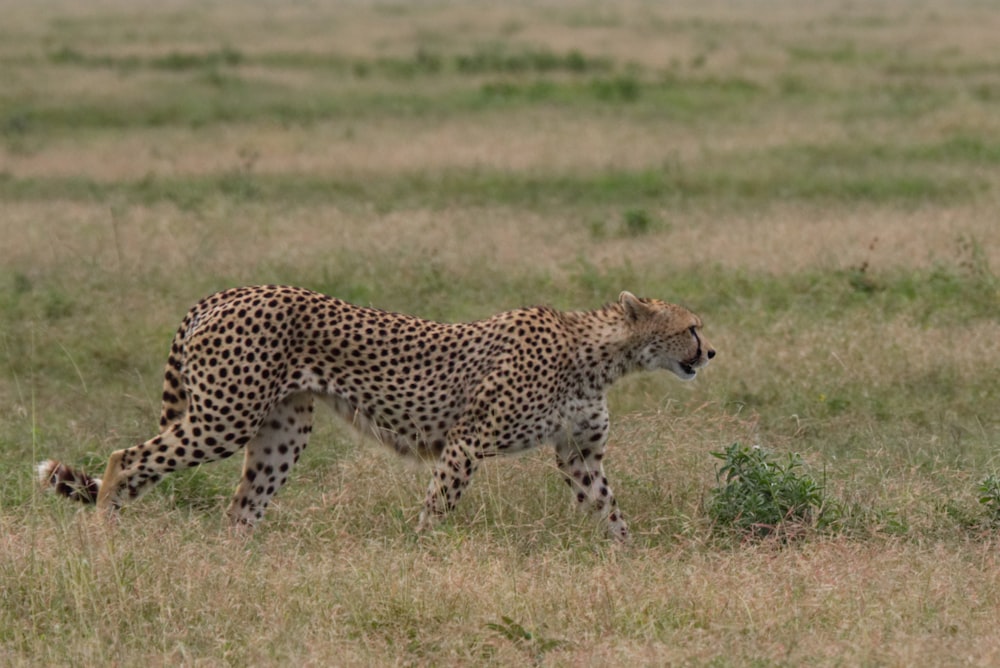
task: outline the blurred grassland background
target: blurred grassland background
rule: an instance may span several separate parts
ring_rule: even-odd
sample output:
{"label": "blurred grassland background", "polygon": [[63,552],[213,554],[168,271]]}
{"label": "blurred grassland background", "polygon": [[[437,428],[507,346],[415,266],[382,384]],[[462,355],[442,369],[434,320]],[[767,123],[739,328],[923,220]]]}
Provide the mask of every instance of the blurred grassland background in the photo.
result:
{"label": "blurred grassland background", "polygon": [[[0,2],[0,493],[0,663],[7,665],[960,665],[995,665],[1000,659],[999,497],[982,501],[981,481],[998,472],[1000,439],[1000,4],[971,0],[586,2],[147,2]],[[701,314],[720,356],[690,385],[663,374],[627,378],[612,392],[612,440],[606,465],[635,536],[634,546],[615,549],[574,513],[548,450],[486,465],[443,530],[417,541],[412,532],[428,473],[398,462],[321,412],[311,445],[256,536],[245,542],[227,534],[220,517],[239,475],[239,458],[174,476],[127,510],[115,531],[33,486],[32,462],[51,455],[101,472],[108,452],[143,441],[155,433],[162,368],[172,332],[191,303],[217,288],[268,282],[299,284],[360,303],[445,320],[468,320],[534,302],[581,310],[613,300],[622,289],[686,304]],[[799,455],[841,510],[836,527],[793,541],[746,542],[719,533],[706,512],[719,462],[710,455],[736,442]]]}

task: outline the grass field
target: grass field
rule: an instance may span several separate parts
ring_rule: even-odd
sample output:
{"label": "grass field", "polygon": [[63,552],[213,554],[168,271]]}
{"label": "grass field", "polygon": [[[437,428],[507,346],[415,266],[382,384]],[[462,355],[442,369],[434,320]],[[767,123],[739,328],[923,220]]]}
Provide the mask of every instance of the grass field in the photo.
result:
{"label": "grass field", "polygon": [[[886,0],[874,3],[714,0],[514,3],[432,2],[54,2],[0,2],[0,516],[0,665],[559,665],[996,665],[1000,660],[1000,490],[988,482],[1000,468],[1000,6],[974,0]],[[686,304],[702,315],[719,357],[690,385],[663,374],[629,377],[613,390],[609,475],[635,535],[632,546],[614,547],[573,511],[549,450],[487,464],[450,520],[428,537],[413,533],[428,472],[401,464],[321,411],[311,447],[253,538],[229,534],[221,516],[239,476],[239,458],[170,477],[108,527],[93,512],[37,492],[32,463],[51,456],[101,472],[108,454],[154,435],[163,362],[174,329],[189,305],[216,288],[270,282],[299,284],[360,303],[445,320],[467,320],[535,302],[582,310],[613,300],[622,289]],[[817,481],[837,521],[807,524],[793,539],[750,539],[710,519],[720,452],[735,442],[802,459],[802,473]]]}

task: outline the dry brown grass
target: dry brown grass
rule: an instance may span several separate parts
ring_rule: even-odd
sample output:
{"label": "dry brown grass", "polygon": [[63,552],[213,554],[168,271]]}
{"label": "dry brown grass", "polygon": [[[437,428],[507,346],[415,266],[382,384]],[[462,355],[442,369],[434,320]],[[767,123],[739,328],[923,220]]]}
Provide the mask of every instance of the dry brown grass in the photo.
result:
{"label": "dry brown grass", "polygon": [[[138,136],[109,133],[83,139],[70,137],[26,156],[0,156],[0,168],[22,177],[88,174],[92,178],[115,181],[149,173],[160,175],[203,175],[236,168],[244,161],[241,152],[252,151],[256,156],[253,167],[261,173],[327,174],[332,178],[357,175],[372,179],[387,178],[427,170],[486,167],[491,169],[575,172],[606,168],[633,169],[659,163],[665,154],[693,155],[713,145],[678,128],[649,123],[645,127],[620,123],[613,118],[582,118],[575,111],[543,110],[525,114],[485,113],[476,118],[443,122],[425,119],[359,120],[288,129],[235,126],[220,134],[217,129],[194,131],[170,129]],[[783,128],[783,137],[794,136],[789,128]]]}
{"label": "dry brown grass", "polygon": [[954,265],[964,260],[960,240],[976,239],[989,266],[1000,266],[1000,227],[995,224],[994,206],[989,202],[912,210],[865,206],[818,206],[779,203],[757,213],[653,210],[671,226],[660,245],[640,237],[595,240],[578,212],[532,211],[505,206],[451,207],[446,210],[416,209],[383,213],[335,206],[222,208],[193,217],[170,206],[114,208],[103,204],[25,202],[6,205],[0,231],[5,241],[4,255],[13,266],[24,266],[32,276],[53,272],[79,277],[94,269],[143,274],[189,270],[210,260],[216,273],[231,281],[252,281],[259,267],[246,265],[245,258],[252,254],[256,263],[335,267],[344,257],[421,257],[461,274],[485,263],[517,270],[541,270],[556,278],[574,270],[581,256],[599,267],[616,267],[626,261],[640,268],[666,262],[677,270],[714,264],[724,269],[787,275],[809,270],[847,270],[865,265],[875,272]]}
{"label": "dry brown grass", "polygon": [[[1,569],[10,574],[14,564],[26,585],[7,603],[36,613],[11,629],[17,642],[4,651],[9,663],[62,663],[67,649],[37,642],[33,630],[56,622],[77,626],[73,661],[213,665],[245,664],[358,665],[389,662],[519,664],[536,660],[545,665],[650,665],[714,661],[834,665],[872,662],[905,665],[917,663],[989,665],[999,657],[991,628],[1000,606],[996,544],[935,542],[917,545],[893,541],[822,540],[792,551],[766,546],[707,552],[699,545],[683,542],[667,547],[586,552],[577,547],[531,549],[480,533],[463,540],[441,535],[413,544],[409,539],[334,535],[297,539],[286,531],[268,533],[251,544],[209,533],[197,521],[176,519],[157,531],[120,529],[112,536],[81,517],[65,522],[40,521],[32,527],[6,526]],[[536,635],[518,643],[494,628],[507,616]],[[12,651],[18,644],[30,653]]]}

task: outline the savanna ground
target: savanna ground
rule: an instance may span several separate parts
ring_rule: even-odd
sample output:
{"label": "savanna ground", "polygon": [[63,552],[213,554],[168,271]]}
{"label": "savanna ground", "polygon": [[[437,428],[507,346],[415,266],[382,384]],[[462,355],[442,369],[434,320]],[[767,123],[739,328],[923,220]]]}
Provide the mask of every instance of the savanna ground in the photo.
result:
{"label": "savanna ground", "polygon": [[[1000,54],[1000,5],[978,1],[848,2],[405,3],[56,2],[3,2],[0,8],[0,661],[5,665],[944,665],[994,665],[1000,661],[1000,545],[996,508],[979,500],[979,484],[1000,468]],[[249,541],[229,534],[220,517],[239,474],[239,458],[170,477],[108,528],[90,512],[36,491],[32,463],[50,455],[101,472],[107,454],[155,433],[161,370],[173,329],[192,302],[218,288],[268,281],[300,284],[361,303],[445,320],[472,319],[528,303],[594,308],[625,289],[687,304],[701,314],[720,356],[690,385],[663,374],[629,377],[612,391],[612,445],[606,464],[636,538],[631,546],[616,549],[573,512],[548,450],[484,466],[451,521],[427,537],[413,534],[428,473],[398,462],[321,411],[311,445],[259,531]],[[742,539],[708,517],[720,451],[734,442],[800,455],[840,515],[791,541]]]}

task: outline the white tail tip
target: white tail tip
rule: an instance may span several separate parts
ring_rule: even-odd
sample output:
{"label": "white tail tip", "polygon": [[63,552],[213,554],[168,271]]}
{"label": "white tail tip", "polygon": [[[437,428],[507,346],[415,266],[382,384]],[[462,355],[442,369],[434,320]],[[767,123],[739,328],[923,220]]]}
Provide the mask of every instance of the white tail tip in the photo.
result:
{"label": "white tail tip", "polygon": [[49,459],[38,463],[36,467],[37,478],[39,483],[44,487],[48,488],[52,488],[52,477],[55,470],[59,465],[57,461]]}

